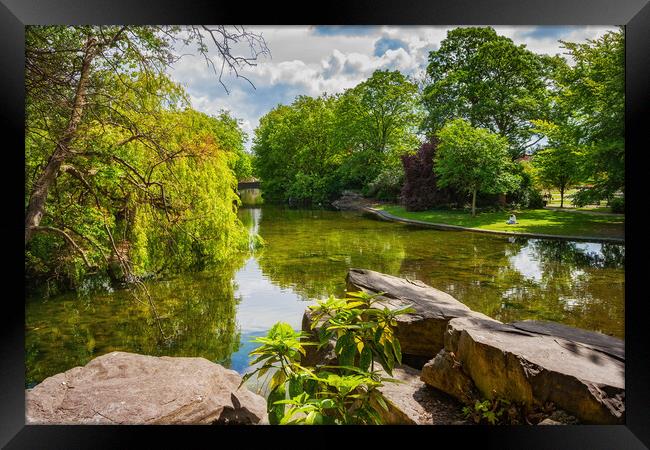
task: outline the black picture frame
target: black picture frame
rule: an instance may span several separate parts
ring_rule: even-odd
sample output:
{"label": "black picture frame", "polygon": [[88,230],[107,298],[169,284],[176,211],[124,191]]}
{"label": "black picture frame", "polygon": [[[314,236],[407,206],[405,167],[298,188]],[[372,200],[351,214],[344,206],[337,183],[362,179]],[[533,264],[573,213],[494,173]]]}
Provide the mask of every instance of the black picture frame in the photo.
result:
{"label": "black picture frame", "polygon": [[[643,217],[648,210],[648,193],[642,161],[649,122],[650,88],[650,5],[647,0],[495,0],[491,1],[451,0],[442,1],[404,0],[397,2],[369,0],[322,4],[267,2],[257,5],[240,2],[113,0],[0,0],[0,39],[2,49],[0,113],[5,130],[0,141],[2,150],[3,218],[0,223],[6,268],[0,332],[0,445],[9,448],[129,448],[143,438],[147,448],[216,445],[243,445],[249,448],[252,437],[261,440],[261,446],[291,445],[278,440],[297,430],[277,427],[109,426],[25,426],[24,310],[23,267],[20,262],[24,258],[23,235],[24,200],[18,185],[24,186],[24,52],[24,25],[36,24],[187,24],[191,23],[300,24],[487,25],[625,25],[626,35],[626,255],[625,295],[626,327],[626,425],[593,426],[433,427],[355,427],[302,427],[293,442],[300,446],[325,445],[338,447],[351,432],[368,443],[387,443],[390,435],[408,445],[453,445],[458,448],[470,442],[481,448],[572,449],[641,449],[650,447],[650,379],[649,374],[650,336],[643,311],[648,298],[643,283],[649,272],[645,257],[649,249]],[[224,444],[235,438],[235,444]]]}

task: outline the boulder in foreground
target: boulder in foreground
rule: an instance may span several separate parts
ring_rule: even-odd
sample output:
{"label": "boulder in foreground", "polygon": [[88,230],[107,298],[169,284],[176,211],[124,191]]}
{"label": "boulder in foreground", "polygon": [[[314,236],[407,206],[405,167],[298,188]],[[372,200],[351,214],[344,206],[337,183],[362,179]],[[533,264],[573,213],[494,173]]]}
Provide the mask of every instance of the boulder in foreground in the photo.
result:
{"label": "boulder in foreground", "polygon": [[444,347],[444,335],[449,321],[454,318],[468,316],[473,312],[465,305],[450,295],[427,285],[417,280],[410,280],[396,277],[365,269],[357,269],[351,268],[348,273],[347,280],[347,291],[361,291],[371,294],[385,292],[380,298],[382,304],[392,308],[398,308],[410,304],[416,312],[403,315],[397,318],[396,335],[400,342],[402,353],[409,355],[432,358]]}
{"label": "boulder in foreground", "polygon": [[[489,398],[501,397],[530,405],[539,405],[549,401],[574,415],[583,423],[606,424],[622,424],[625,416],[624,356],[621,352],[621,341],[598,333],[534,321],[522,323],[506,324],[484,317],[477,316],[453,319],[449,324],[443,352],[454,356],[458,369],[449,371],[447,376],[452,377],[454,373],[464,380],[469,377],[482,395]],[[428,371],[433,369],[433,365],[423,368],[423,380],[435,387],[444,389]]]}
{"label": "boulder in foreground", "polygon": [[624,372],[625,365],[624,342],[616,338],[551,322],[523,321],[506,324],[471,310],[452,296],[416,280],[409,280],[362,269],[350,269],[348,276],[348,290],[359,290],[370,293],[384,292],[380,301],[390,307],[412,304],[416,312],[399,317],[396,334],[400,341],[403,354],[427,357],[429,361],[422,369],[421,379],[427,384],[447,393],[468,404],[472,404],[475,399],[500,397],[533,406],[552,402],[560,408],[576,416],[581,422],[599,424],[619,424],[625,421],[625,395]]}
{"label": "boulder in foreground", "polygon": [[26,393],[26,424],[192,424],[257,424],[266,422],[266,403],[264,398],[251,392],[244,386],[238,389],[242,378],[235,372],[202,358],[194,357],[156,357],[123,352],[113,352],[93,359],[86,366],[74,368],[46,379]]}

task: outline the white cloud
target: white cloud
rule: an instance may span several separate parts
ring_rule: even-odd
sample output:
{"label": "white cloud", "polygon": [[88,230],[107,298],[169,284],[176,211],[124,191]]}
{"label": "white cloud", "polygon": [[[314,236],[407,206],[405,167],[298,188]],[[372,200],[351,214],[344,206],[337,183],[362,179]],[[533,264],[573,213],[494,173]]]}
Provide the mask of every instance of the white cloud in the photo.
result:
{"label": "white cloud", "polygon": [[[260,58],[256,66],[244,68],[241,73],[255,85],[255,89],[244,79],[225,74],[223,80],[230,91],[229,96],[218,81],[218,77],[207,65],[202,56],[193,55],[183,57],[175,66],[171,73],[172,77],[184,85],[195,108],[210,114],[216,114],[222,109],[230,110],[235,117],[242,119],[244,129],[251,138],[261,116],[280,103],[287,104],[300,94],[315,96],[325,92],[332,94],[354,86],[367,78],[377,69],[399,70],[405,74],[419,78],[423,76],[430,51],[437,49],[451,27],[427,27],[417,26],[391,27],[318,28],[303,26],[248,26],[249,30],[263,34],[272,56]],[[579,41],[596,38],[616,27],[550,27],[494,26],[497,32],[510,38],[517,44],[524,44],[534,52],[552,54],[563,53],[558,40]],[[185,53],[194,51],[191,47],[181,50]],[[376,46],[381,39],[380,50],[376,52]],[[215,58],[215,66],[220,67],[219,61]],[[237,49],[247,52],[244,47]]]}

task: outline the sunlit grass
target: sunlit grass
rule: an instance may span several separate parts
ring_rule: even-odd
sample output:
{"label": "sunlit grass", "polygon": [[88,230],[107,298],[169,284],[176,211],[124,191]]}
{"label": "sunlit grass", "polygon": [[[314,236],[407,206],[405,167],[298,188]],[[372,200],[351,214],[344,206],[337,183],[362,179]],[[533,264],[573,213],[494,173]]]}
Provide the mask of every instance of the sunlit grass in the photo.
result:
{"label": "sunlit grass", "polygon": [[624,218],[620,216],[602,216],[540,209],[515,211],[518,224],[508,225],[509,212],[483,212],[474,217],[467,211],[433,210],[418,212],[408,212],[403,207],[394,205],[384,205],[377,208],[399,217],[435,223],[455,225],[470,228],[478,228],[487,230],[577,236],[618,237],[624,237]]}
{"label": "sunlit grass", "polygon": [[[572,202],[574,194],[579,191],[576,189],[570,189],[565,192],[563,208],[570,210],[593,212],[611,213],[611,207],[607,206],[606,201],[603,201],[598,204],[591,204],[580,207],[576,207]],[[559,191],[555,190],[551,190],[549,193],[551,194],[551,199],[547,202],[547,206],[550,207],[559,208],[561,203],[561,197]]]}

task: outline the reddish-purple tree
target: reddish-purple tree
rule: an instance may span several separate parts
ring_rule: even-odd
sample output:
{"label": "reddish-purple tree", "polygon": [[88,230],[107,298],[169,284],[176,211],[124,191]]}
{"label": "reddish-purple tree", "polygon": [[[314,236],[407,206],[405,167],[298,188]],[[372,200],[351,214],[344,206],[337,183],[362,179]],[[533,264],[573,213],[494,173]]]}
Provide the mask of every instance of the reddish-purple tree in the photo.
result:
{"label": "reddish-purple tree", "polygon": [[412,155],[402,155],[402,162],[405,173],[405,181],[401,193],[402,203],[408,211],[420,211],[457,201],[457,195],[453,190],[445,188],[438,188],[436,181],[436,176],[433,170],[433,163],[438,141],[434,138],[429,142],[422,144],[416,153]]}

